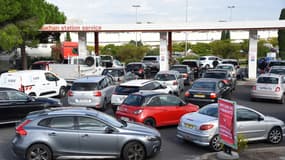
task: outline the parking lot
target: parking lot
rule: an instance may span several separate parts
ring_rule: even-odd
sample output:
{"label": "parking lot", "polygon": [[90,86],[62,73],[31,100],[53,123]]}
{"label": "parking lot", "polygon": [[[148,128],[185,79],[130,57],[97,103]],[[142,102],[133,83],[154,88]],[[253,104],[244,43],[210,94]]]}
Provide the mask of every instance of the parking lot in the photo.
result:
{"label": "parking lot", "polygon": [[[194,159],[198,159],[202,154],[210,152],[208,148],[199,146],[189,142],[184,142],[176,138],[176,126],[172,126],[168,127],[162,127],[158,128],[162,136],[162,148],[160,153],[156,156],[149,159],[156,160],[173,160],[177,159],[182,160]],[[272,101],[262,101],[254,102],[250,101],[250,90],[251,86],[250,86],[248,81],[238,81],[237,89],[233,93],[232,100],[236,101],[239,104],[244,105],[257,110],[266,115],[273,116],[285,121],[285,114],[284,105],[276,103]],[[15,133],[14,129],[14,125],[5,125],[0,127],[0,159],[7,160],[21,160],[15,156],[12,152],[10,142]],[[249,148],[270,147],[283,146],[285,145],[284,140],[281,144],[275,145],[269,144],[266,142],[255,142],[249,144]],[[109,114],[113,115],[113,112],[110,106],[105,112]],[[66,98],[61,99],[65,105],[66,103]]]}

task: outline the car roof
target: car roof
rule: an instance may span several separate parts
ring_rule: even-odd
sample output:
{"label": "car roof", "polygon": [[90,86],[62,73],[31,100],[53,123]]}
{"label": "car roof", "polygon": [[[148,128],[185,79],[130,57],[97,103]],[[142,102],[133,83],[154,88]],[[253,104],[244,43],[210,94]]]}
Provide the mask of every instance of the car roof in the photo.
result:
{"label": "car roof", "polygon": [[135,86],[140,87],[154,80],[144,79],[140,79],[138,80],[131,80],[120,84],[120,86]]}
{"label": "car roof", "polygon": [[[236,104],[236,109],[242,109],[242,108],[254,111],[262,115],[264,115],[258,111],[245,106],[238,104]],[[218,107],[218,103],[212,103],[207,105],[206,106]],[[204,105],[204,107],[205,107],[205,106]]]}
{"label": "car roof", "polygon": [[238,62],[238,60],[236,59],[223,59],[222,62],[227,61],[233,61]]}
{"label": "car roof", "polygon": [[167,71],[160,71],[156,73],[158,74],[180,74],[178,71],[174,70],[169,70]]}
{"label": "car roof", "polygon": [[0,91],[19,91],[17,90],[12,88],[0,87]]}
{"label": "car roof", "polygon": [[216,66],[230,66],[234,68],[234,65],[232,64],[221,64],[221,63]]}
{"label": "car roof", "polygon": [[185,59],[181,62],[199,62],[199,60],[193,59]]}
{"label": "car roof", "polygon": [[126,68],[123,67],[109,67],[107,68],[103,69],[105,70],[121,70]]}
{"label": "car roof", "polygon": [[99,82],[106,76],[85,76],[87,77],[80,78],[75,80],[74,83],[81,83],[79,82],[88,83],[94,83]]}
{"label": "car roof", "polygon": [[174,65],[173,65],[169,68],[176,67],[188,67],[188,65],[180,64],[176,64]]}
{"label": "car roof", "polygon": [[47,73],[45,72],[53,73],[48,71],[42,70],[12,70],[14,71],[9,71],[1,74],[4,74],[2,75],[7,74],[22,75],[31,74],[36,75],[40,73]]}
{"label": "car roof", "polygon": [[52,61],[50,60],[46,61],[42,60],[44,61],[37,61],[32,64],[45,64],[56,63],[56,61]]}
{"label": "car roof", "polygon": [[272,66],[271,69],[285,69],[285,66]]}
{"label": "car roof", "polygon": [[228,73],[229,71],[225,69],[209,69],[205,72],[207,73],[211,73],[220,72],[224,72]]}
{"label": "car roof", "polygon": [[195,79],[194,83],[197,82],[216,82],[221,81],[221,79],[211,78],[200,78],[196,80]]}
{"label": "car roof", "polygon": [[258,76],[261,77],[272,77],[279,78],[283,76],[283,75],[272,73],[265,73]]}
{"label": "car roof", "polygon": [[136,95],[148,96],[163,95],[169,95],[166,93],[159,92],[147,91],[137,91],[139,92],[130,93]]}
{"label": "car roof", "polygon": [[133,64],[145,64],[141,62],[131,62],[126,65]]}

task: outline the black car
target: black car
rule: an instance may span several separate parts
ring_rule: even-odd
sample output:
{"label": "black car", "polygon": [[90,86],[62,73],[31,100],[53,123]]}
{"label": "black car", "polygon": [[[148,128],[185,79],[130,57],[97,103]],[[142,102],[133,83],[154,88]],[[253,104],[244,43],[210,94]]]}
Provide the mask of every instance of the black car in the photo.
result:
{"label": "black car", "polygon": [[1,86],[0,91],[0,124],[4,124],[13,123],[17,122],[23,118],[30,112],[50,107],[58,107],[63,105],[58,100],[50,98],[37,98],[29,96],[24,93],[14,89],[8,88],[2,88]]}
{"label": "black car", "polygon": [[231,91],[235,90],[236,86],[236,78],[232,77],[229,71],[228,70],[220,69],[210,69],[206,71],[202,74],[202,78],[213,78],[223,80],[227,86],[228,85],[230,87]]}
{"label": "black car", "polygon": [[229,86],[225,84],[225,82],[224,81],[220,79],[208,78],[200,78],[193,82],[193,84],[189,90],[185,92],[185,101],[195,104],[199,105],[200,107],[211,103],[217,102],[218,98],[226,98],[230,99],[231,97],[231,93],[232,93]]}
{"label": "black car", "polygon": [[199,78],[200,72],[199,60],[186,60],[188,59],[182,61],[183,66],[184,65],[188,65],[192,71],[193,73],[194,71],[194,78]]}
{"label": "black car", "polygon": [[184,81],[184,84],[189,85],[190,85],[190,82],[194,80],[194,73],[188,65],[172,65],[170,69],[171,70],[175,70],[179,72],[183,77]]}
{"label": "black car", "polygon": [[141,78],[144,79],[149,77],[151,73],[151,71],[149,67],[143,63],[141,62],[133,62],[129,63],[126,67],[126,71],[129,72],[135,73],[137,75]]}

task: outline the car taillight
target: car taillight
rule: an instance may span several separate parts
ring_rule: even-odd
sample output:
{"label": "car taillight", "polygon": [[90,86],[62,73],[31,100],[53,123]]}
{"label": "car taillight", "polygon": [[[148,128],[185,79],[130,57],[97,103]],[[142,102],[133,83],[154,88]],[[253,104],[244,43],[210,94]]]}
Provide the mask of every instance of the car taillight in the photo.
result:
{"label": "car taillight", "polygon": [[178,83],[179,82],[175,81],[174,80],[173,85],[178,85]]}
{"label": "car taillight", "polygon": [[256,90],[256,86],[252,86],[252,90]]}
{"label": "car taillight", "polygon": [[27,132],[24,128],[27,124],[31,122],[31,120],[25,120],[25,121],[16,127],[16,134],[18,134],[23,136],[27,135]]}
{"label": "car taillight", "polygon": [[214,127],[214,125],[212,124],[205,124],[200,126],[200,130],[208,130]]}
{"label": "car taillight", "polygon": [[186,97],[190,97],[190,92],[188,91],[186,91],[184,95]]}
{"label": "car taillight", "polygon": [[218,98],[217,97],[216,93],[211,93],[210,96],[211,100],[212,99]]}
{"label": "car taillight", "polygon": [[140,68],[142,69],[138,69],[140,70],[138,71],[140,74],[143,73],[144,69]]}
{"label": "car taillight", "polygon": [[280,87],[276,87],[275,90],[275,92],[280,92]]}
{"label": "car taillight", "polygon": [[70,97],[74,96],[73,95],[73,92],[70,90],[69,90],[67,95]]}
{"label": "car taillight", "polygon": [[99,97],[103,95],[102,94],[101,91],[94,91],[93,94],[93,96]]}

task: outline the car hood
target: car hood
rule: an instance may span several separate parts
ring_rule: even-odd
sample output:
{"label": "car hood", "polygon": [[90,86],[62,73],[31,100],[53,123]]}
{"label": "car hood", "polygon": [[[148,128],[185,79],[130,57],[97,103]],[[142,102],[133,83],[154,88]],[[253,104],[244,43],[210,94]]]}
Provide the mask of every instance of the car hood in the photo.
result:
{"label": "car hood", "polygon": [[139,133],[137,132],[148,135],[153,135],[161,137],[160,136],[160,135],[159,131],[154,128],[151,127],[143,124],[132,122],[127,122],[127,126],[122,129],[126,132],[132,132]]}
{"label": "car hood", "polygon": [[284,125],[284,122],[281,120],[274,117],[269,116],[265,116],[264,119],[264,121],[269,122],[278,122],[281,124],[279,125]]}

